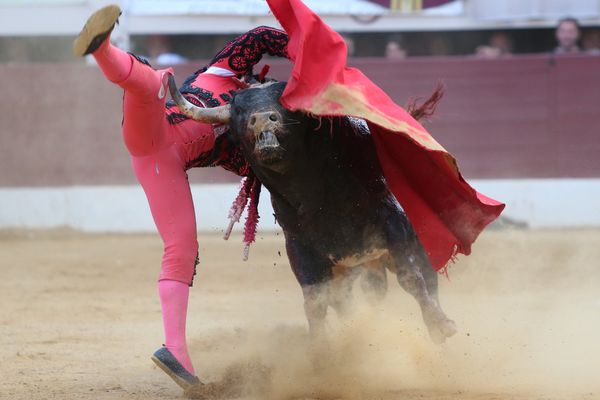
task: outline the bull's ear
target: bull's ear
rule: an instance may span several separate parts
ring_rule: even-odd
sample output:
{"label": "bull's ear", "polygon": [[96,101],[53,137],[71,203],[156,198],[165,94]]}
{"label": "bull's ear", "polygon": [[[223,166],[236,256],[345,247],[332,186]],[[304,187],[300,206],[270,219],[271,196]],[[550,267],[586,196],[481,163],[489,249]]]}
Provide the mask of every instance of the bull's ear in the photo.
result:
{"label": "bull's ear", "polygon": [[189,102],[180,92],[176,85],[173,75],[169,75],[168,82],[169,90],[172,98],[175,102],[182,113],[190,118],[201,122],[213,124],[225,124],[229,123],[230,117],[230,105],[226,105],[212,108],[205,108],[199,107]]}

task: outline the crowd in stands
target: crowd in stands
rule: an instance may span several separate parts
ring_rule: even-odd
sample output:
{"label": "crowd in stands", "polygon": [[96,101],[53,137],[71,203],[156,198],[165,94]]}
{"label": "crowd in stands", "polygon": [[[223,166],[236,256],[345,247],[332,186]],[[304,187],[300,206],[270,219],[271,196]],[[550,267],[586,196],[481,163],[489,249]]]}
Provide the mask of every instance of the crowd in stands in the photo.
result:
{"label": "crowd in stands", "polygon": [[[596,29],[583,33],[578,21],[572,17],[567,17],[560,20],[555,31],[556,46],[551,52],[556,55],[581,54],[600,55],[600,30]],[[496,32],[491,37],[488,43],[477,47],[475,53],[477,57],[490,59],[511,56],[513,44],[510,36],[505,32]]]}
{"label": "crowd in stands", "polygon": [[[519,38],[523,38],[523,32],[516,31],[478,32],[462,32],[463,37],[467,36],[470,41],[486,36],[485,42],[480,44],[472,44],[469,52],[465,52],[465,45],[458,49],[457,42],[461,42],[461,37],[448,33],[425,32],[397,33],[388,34],[384,38],[384,47],[375,52],[377,40],[381,41],[381,36],[375,37],[364,34],[343,34],[348,48],[349,57],[384,57],[391,60],[400,60],[414,56],[438,56],[467,55],[482,59],[495,59],[509,57],[515,54],[543,52],[556,55],[581,54],[600,55],[600,29],[583,29],[575,18],[565,17],[558,22],[550,42],[546,36],[545,41],[551,46],[538,51],[532,50],[532,46],[516,49]],[[145,38],[144,45],[139,51],[157,65],[176,65],[198,57],[182,56],[171,48],[169,37],[153,35]],[[538,31],[538,37],[530,40],[534,46],[539,45],[541,36]],[[215,41],[217,47],[221,47],[225,41],[223,37]],[[551,36],[552,32],[543,32]]]}
{"label": "crowd in stands", "polygon": [[[558,55],[579,54],[600,55],[600,29],[590,29],[583,31],[578,21],[570,17],[565,17],[559,21],[554,32],[556,44],[554,48],[548,52]],[[508,57],[514,54],[514,38],[510,31],[491,32],[487,42],[476,47],[473,53],[474,57],[485,59],[494,59]],[[384,56],[389,59],[401,59],[411,56],[411,52],[404,44],[405,40],[401,34],[392,34],[386,44]],[[452,43],[443,36],[436,36],[429,43],[429,55],[440,56],[452,55]]]}
{"label": "crowd in stands", "polygon": [[[349,57],[383,57],[390,60],[400,60],[410,57],[437,56],[468,56],[481,59],[494,59],[510,57],[517,54],[529,54],[540,53],[553,54],[557,56],[575,54],[600,56],[600,27],[588,27],[582,28],[576,19],[567,17],[560,20],[554,29],[527,28],[497,31],[483,30],[424,32],[378,32],[342,33],[348,45]],[[207,60],[230,39],[235,35],[216,35],[158,35],[132,36],[130,50],[149,59],[153,65],[175,65],[185,63],[189,60]],[[29,62],[75,62],[70,51],[71,37],[53,38],[47,37],[15,38],[0,38],[0,62],[24,63]]]}

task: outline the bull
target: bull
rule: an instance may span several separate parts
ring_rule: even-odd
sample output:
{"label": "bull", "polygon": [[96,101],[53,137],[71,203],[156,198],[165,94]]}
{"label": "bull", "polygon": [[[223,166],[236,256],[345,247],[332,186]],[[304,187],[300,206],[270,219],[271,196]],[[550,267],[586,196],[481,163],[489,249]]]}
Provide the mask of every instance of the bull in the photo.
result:
{"label": "bull", "polygon": [[440,343],[457,332],[454,323],[445,314],[440,305],[438,293],[438,276],[406,215],[387,185],[377,158],[373,140],[364,121],[348,117],[316,118],[301,112],[293,112],[281,106],[279,100],[285,87],[284,82],[273,82],[243,90],[237,93],[230,105],[211,109],[199,108],[188,102],[177,90],[174,79],[170,77],[171,95],[183,113],[197,120],[210,123],[227,123],[233,142],[241,148],[255,175],[269,191],[276,219],[284,231],[287,254],[294,273],[303,291],[305,310],[311,335],[319,335],[324,331],[327,311],[330,306],[339,313],[346,314],[352,279],[345,279],[360,267],[366,272],[363,286],[372,290],[376,297],[387,289],[386,268],[393,273],[401,287],[414,297],[420,307],[425,324],[433,341]]}

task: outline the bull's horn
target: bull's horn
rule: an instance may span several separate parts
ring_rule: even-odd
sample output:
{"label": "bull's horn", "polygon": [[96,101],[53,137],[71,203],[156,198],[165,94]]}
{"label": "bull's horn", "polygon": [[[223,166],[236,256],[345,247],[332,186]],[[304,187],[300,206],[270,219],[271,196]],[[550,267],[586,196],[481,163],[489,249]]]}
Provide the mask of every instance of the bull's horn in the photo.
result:
{"label": "bull's horn", "polygon": [[179,91],[176,85],[173,75],[169,75],[168,80],[169,90],[172,98],[175,102],[182,113],[188,117],[201,122],[214,124],[218,123],[225,124],[229,123],[230,119],[230,106],[226,105],[212,108],[205,108],[199,107],[191,103],[186,99],[183,96]]}

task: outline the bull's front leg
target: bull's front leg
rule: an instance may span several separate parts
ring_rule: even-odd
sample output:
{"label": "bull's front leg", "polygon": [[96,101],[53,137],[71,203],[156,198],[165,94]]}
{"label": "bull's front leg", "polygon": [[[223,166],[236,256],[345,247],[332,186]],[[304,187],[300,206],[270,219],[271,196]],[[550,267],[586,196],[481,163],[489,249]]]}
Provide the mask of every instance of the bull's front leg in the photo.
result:
{"label": "bull's front leg", "polygon": [[305,244],[297,238],[290,235],[286,235],[286,248],[292,269],[303,291],[304,301],[304,307],[309,327],[310,334],[313,339],[324,338],[325,330],[325,320],[327,313],[329,293],[329,283],[332,277],[332,265],[331,261],[321,256],[310,246]]}
{"label": "bull's front leg", "polygon": [[302,287],[304,299],[304,308],[309,328],[309,333],[312,339],[324,340],[325,336],[326,318],[328,305],[327,284],[313,284]]}

